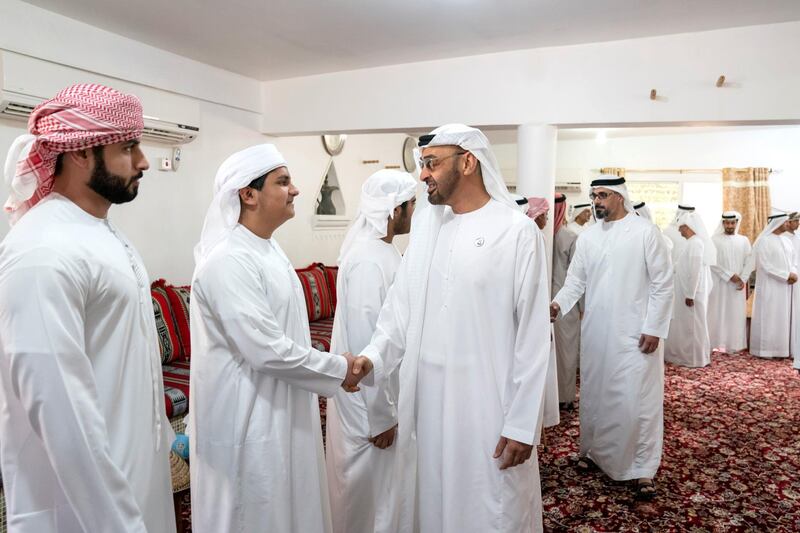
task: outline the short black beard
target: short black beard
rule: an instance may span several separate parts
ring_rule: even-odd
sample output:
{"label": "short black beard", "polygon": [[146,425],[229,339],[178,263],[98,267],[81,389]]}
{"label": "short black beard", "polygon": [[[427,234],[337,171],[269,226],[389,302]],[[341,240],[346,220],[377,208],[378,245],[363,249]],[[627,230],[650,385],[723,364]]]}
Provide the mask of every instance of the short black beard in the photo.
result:
{"label": "short black beard", "polygon": [[606,217],[607,213],[605,209],[597,208],[595,208],[595,217],[598,219],[603,219]]}
{"label": "short black beard", "polygon": [[[428,194],[428,202],[432,205],[446,205],[453,191],[457,188],[460,177],[460,175],[455,167],[455,162],[449,170],[447,174],[443,174],[439,182],[433,181],[436,185],[436,190],[433,195]],[[442,194],[442,184],[445,184],[450,187],[449,191],[446,191],[447,196]],[[445,179],[445,178],[449,178],[449,182]]]}
{"label": "short black beard", "polygon": [[735,229],[733,230],[729,230],[725,229],[724,232],[727,235],[734,235],[735,233]]}
{"label": "short black beard", "polygon": [[138,188],[129,188],[133,181],[140,179],[143,175],[143,171],[131,178],[126,180],[124,177],[110,173],[105,165],[103,152],[95,152],[95,159],[96,163],[89,181],[88,186],[99,195],[113,204],[120,204],[132,201],[138,195]]}

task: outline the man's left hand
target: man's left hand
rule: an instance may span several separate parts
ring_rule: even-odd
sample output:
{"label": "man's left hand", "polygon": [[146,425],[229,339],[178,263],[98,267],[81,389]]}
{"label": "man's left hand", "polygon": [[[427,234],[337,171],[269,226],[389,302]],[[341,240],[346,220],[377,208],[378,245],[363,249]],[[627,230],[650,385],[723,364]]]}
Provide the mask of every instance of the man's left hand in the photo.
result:
{"label": "man's left hand", "polygon": [[644,353],[647,354],[653,353],[657,349],[659,342],[659,338],[655,336],[650,335],[642,334],[640,338],[639,345],[640,350]]}
{"label": "man's left hand", "polygon": [[502,470],[522,464],[530,458],[532,454],[533,446],[516,441],[505,437],[501,437],[498,443],[493,457],[496,459],[504,456],[499,470]]}
{"label": "man's left hand", "polygon": [[397,424],[388,430],[368,440],[376,447],[380,449],[385,449],[391,446],[393,444],[396,434]]}

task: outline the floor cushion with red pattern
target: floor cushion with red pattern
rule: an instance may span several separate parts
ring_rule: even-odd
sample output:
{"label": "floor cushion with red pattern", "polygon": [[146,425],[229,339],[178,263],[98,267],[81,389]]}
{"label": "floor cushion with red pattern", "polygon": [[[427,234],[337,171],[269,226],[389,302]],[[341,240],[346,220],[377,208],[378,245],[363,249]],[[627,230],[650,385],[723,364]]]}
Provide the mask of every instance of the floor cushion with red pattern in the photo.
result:
{"label": "floor cushion with red pattern", "polygon": [[165,403],[168,418],[184,415],[188,411],[190,363],[189,361],[173,361],[173,362],[162,366],[163,379],[164,383]]}
{"label": "floor cushion with red pattern", "polygon": [[330,351],[334,317],[331,317],[326,319],[314,321],[309,324],[312,347],[318,350],[327,352]]}
{"label": "floor cushion with red pattern", "polygon": [[151,289],[151,294],[155,317],[154,316],[162,364],[167,364],[178,358],[181,351],[180,342],[173,314],[169,304],[169,299],[165,288],[154,283]]}
{"label": "floor cushion with red pattern", "polygon": [[328,281],[328,276],[323,265],[319,264],[313,264],[308,267],[296,270],[303,289],[308,315],[309,323],[319,320],[326,319],[332,317],[335,311],[335,292],[332,292]]}
{"label": "floor cushion with red pattern", "polygon": [[167,285],[166,290],[172,312],[175,319],[181,351],[181,357],[186,360],[190,360],[191,352],[189,318],[190,286],[179,286]]}

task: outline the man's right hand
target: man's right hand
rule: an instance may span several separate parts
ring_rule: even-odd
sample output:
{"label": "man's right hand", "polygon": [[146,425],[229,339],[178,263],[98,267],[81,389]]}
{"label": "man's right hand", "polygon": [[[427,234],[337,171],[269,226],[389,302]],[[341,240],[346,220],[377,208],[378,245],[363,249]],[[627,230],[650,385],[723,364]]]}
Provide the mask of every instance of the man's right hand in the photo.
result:
{"label": "man's right hand", "polygon": [[355,357],[349,352],[342,355],[347,359],[347,373],[341,385],[344,390],[351,393],[359,391],[361,387],[358,387],[359,382],[372,370],[373,366],[372,361],[367,357],[362,355]]}
{"label": "man's right hand", "polygon": [[797,274],[791,272],[788,278],[787,283],[791,285],[797,282],[798,278]]}
{"label": "man's right hand", "polygon": [[644,334],[640,335],[639,347],[641,352],[646,354],[650,354],[655,352],[658,347],[660,339],[658,337]]}
{"label": "man's right hand", "polygon": [[560,307],[558,303],[554,302],[553,301],[550,305],[550,323],[555,322],[560,312]]}

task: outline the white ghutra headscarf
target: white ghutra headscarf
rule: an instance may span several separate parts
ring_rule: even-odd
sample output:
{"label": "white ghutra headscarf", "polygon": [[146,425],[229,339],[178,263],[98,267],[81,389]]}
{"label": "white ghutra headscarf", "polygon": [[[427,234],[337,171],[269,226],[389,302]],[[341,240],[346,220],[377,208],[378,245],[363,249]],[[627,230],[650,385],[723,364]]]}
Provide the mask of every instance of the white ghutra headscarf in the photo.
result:
{"label": "white ghutra headscarf", "polygon": [[487,137],[478,129],[460,124],[449,124],[435,129],[428,135],[420,137],[420,146],[415,149],[415,157],[419,161],[423,148],[437,146],[457,146],[473,154],[479,162],[484,185],[490,196],[495,200],[517,209],[517,204],[510,194],[500,171],[500,167],[492,151]]}
{"label": "white ghutra headscarf", "polygon": [[679,222],[681,218],[687,214],[695,212],[695,207],[691,206],[678,205],[675,215],[673,219],[668,226],[674,227],[676,230],[679,225],[678,221]]}
{"label": "white ghutra headscarf", "polygon": [[653,216],[651,211],[644,201],[634,204],[634,211],[640,216],[646,219],[651,222],[654,222]]}
{"label": "white ghutra headscarf", "polygon": [[592,203],[582,203],[580,204],[576,204],[571,207],[570,212],[568,219],[569,222],[574,222],[578,215],[580,215],[583,211],[588,210],[591,212]]}
{"label": "white ghutra headscarf", "polygon": [[[634,208],[629,196],[625,178],[619,177],[615,175],[604,174],[600,174],[590,183],[590,191],[594,192],[596,188],[605,188],[620,194],[623,198],[625,212],[630,213],[634,212]],[[595,219],[597,219],[595,211],[594,202],[592,202],[592,213]]]}
{"label": "white ghutra headscarf", "polygon": [[362,186],[359,208],[354,221],[343,241],[338,260],[340,266],[346,258],[353,245],[363,240],[380,239],[387,235],[387,229],[388,219],[392,218],[394,209],[409,200],[415,197],[417,188],[417,181],[408,173],[397,170],[383,169],[371,175]]}
{"label": "white ghutra headscarf", "polygon": [[759,241],[765,236],[771,234],[788,220],[789,220],[789,213],[774,213],[768,217],[768,223],[762,231],[754,242],[753,247],[757,246]]}
{"label": "white ghutra headscarf", "polygon": [[223,241],[233,230],[238,223],[240,212],[239,190],[247,186],[254,180],[278,168],[287,166],[286,161],[273,144],[261,144],[237,152],[227,158],[218,169],[214,183],[214,196],[207,211],[200,239],[194,250],[196,271],[207,258],[216,245]]}
{"label": "white ghutra headscarf", "polygon": [[741,223],[742,218],[740,213],[736,211],[732,210],[730,211],[726,211],[722,213],[720,222],[714,231],[713,236],[721,235],[725,234],[724,225],[724,220],[736,220],[736,226],[734,231],[734,235],[739,234],[739,230]]}
{"label": "white ghutra headscarf", "polygon": [[714,266],[717,262],[717,254],[716,247],[710,237],[700,216],[696,212],[690,212],[680,217],[679,224],[688,226],[695,234],[699,238],[703,241],[704,249],[703,262],[705,266]]}

